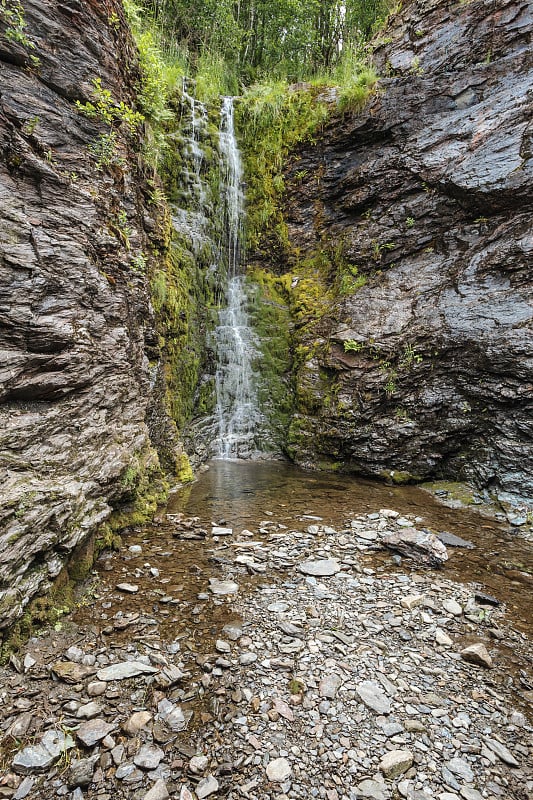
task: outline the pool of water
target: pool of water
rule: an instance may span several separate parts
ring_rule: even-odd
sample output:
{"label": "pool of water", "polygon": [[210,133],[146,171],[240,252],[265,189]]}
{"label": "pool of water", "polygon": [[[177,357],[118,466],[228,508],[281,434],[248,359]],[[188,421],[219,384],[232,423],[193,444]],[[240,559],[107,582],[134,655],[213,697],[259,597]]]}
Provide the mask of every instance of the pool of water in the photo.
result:
{"label": "pool of water", "polygon": [[[449,560],[442,571],[446,577],[463,582],[475,583],[479,588],[506,603],[509,621],[522,630],[531,633],[533,625],[533,546],[509,526],[486,518],[474,510],[446,508],[427,492],[414,486],[389,486],[357,478],[304,471],[284,462],[246,462],[217,460],[212,462],[196,482],[177,491],[169,503],[168,512],[200,517],[202,524],[225,522],[238,533],[245,528],[255,529],[264,519],[273,519],[295,530],[311,523],[304,517],[320,517],[325,524],[338,528],[345,526],[354,516],[387,508],[421,517],[419,526],[436,532],[447,531],[473,543],[474,549],[448,548]],[[378,562],[391,561],[391,554],[384,553],[371,556]]]}

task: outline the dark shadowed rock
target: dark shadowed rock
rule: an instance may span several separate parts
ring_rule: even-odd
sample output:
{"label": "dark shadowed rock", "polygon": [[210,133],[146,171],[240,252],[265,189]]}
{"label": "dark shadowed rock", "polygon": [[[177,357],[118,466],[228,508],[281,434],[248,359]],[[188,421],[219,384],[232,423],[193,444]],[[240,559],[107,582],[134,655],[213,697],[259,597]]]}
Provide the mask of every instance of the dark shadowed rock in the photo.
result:
{"label": "dark shadowed rock", "polygon": [[496,7],[484,2],[450,3],[446,0],[413,0],[394,16],[374,57],[381,79],[379,90],[361,113],[348,113],[329,122],[320,141],[301,147],[286,171],[285,213],[290,243],[303,258],[330,251],[331,273],[353,270],[360,279],[359,288],[340,296],[327,314],[314,321],[311,316],[296,336],[309,354],[297,371],[297,407],[289,435],[289,451],[300,464],[341,463],[344,469],[399,482],[414,481],[432,476],[464,479],[518,496],[533,497],[533,326],[531,269],[533,249],[531,231],[533,164],[529,143],[530,105],[527,98],[533,87],[530,52],[533,11],[527,0],[501,0]]}

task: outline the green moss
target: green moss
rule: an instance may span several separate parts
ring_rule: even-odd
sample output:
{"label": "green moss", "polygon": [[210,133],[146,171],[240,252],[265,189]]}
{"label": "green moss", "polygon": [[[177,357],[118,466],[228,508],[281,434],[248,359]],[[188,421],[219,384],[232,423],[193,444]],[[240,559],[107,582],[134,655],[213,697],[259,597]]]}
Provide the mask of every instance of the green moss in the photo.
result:
{"label": "green moss", "polygon": [[194,481],[194,474],[187,455],[186,453],[182,453],[176,460],[176,474],[177,480],[181,483],[189,483]]}

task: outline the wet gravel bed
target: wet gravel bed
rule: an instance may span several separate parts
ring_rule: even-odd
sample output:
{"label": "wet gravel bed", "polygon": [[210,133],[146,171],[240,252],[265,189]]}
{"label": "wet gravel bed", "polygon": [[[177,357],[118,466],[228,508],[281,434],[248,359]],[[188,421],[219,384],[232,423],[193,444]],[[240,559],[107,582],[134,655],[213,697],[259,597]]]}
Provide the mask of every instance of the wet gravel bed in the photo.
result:
{"label": "wet gravel bed", "polygon": [[[420,520],[384,509],[347,520],[336,529],[304,514],[292,529],[269,514],[251,530],[232,530],[230,521],[212,525],[174,515],[164,521],[174,540],[171,556],[163,538],[158,546],[134,534],[121,553],[104,558],[87,607],[32,641],[0,673],[2,764],[0,797],[161,800],[169,798],[323,798],[327,800],[384,799],[492,800],[533,797],[531,702],[531,646],[526,634],[505,624],[504,607],[478,589],[449,581],[443,574],[383,548],[386,541],[417,529]],[[170,559],[191,577],[182,587],[170,573]],[[427,561],[427,549],[413,555]]]}

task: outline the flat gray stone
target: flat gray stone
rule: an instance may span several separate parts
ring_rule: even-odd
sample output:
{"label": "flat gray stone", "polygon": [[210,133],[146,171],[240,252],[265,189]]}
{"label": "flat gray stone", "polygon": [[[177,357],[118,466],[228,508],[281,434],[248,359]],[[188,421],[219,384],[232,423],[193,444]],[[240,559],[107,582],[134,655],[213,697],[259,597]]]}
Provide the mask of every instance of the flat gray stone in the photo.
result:
{"label": "flat gray stone", "polygon": [[139,586],[134,584],[126,583],[121,583],[116,585],[116,589],[124,593],[133,594],[137,593],[139,590]]}
{"label": "flat gray stone", "polygon": [[203,799],[217,791],[219,787],[219,783],[215,777],[211,775],[209,775],[202,779],[199,783],[196,788],[196,794],[199,800],[203,800]]}
{"label": "flat gray stone", "polygon": [[319,693],[321,697],[333,700],[343,682],[341,677],[336,674],[326,675],[320,682],[319,687]]}
{"label": "flat gray stone", "polygon": [[298,567],[299,570],[302,574],[317,577],[326,577],[331,576],[341,571],[341,567],[337,559],[325,559],[323,560],[309,561],[301,563]]}
{"label": "flat gray stone", "polygon": [[29,795],[32,790],[36,780],[35,778],[27,776],[22,780],[13,796],[13,800],[24,800]]}
{"label": "flat gray stone", "polygon": [[84,787],[89,785],[92,781],[93,776],[96,763],[99,759],[98,755],[88,758],[79,760],[75,760],[71,763],[68,775],[68,784],[69,788]]}
{"label": "flat gray stone", "polygon": [[186,729],[192,713],[190,711],[186,716],[181,708],[165,698],[160,701],[158,705],[158,715],[162,722],[173,732],[179,732]]}
{"label": "flat gray stone", "polygon": [[213,536],[231,536],[233,533],[233,529],[228,527],[217,526],[213,526],[211,531]]}
{"label": "flat gray stone", "polygon": [[379,714],[389,714],[391,707],[390,700],[376,681],[364,681],[356,686],[356,691],[363,703],[374,711]]}
{"label": "flat gray stone", "polygon": [[513,767],[518,767],[519,763],[509,750],[502,744],[496,740],[487,737],[484,741],[489,749],[493,751],[503,762]]}
{"label": "flat gray stone", "polygon": [[136,661],[129,661],[116,664],[98,670],[97,675],[99,681],[103,681],[124,680],[144,674],[154,674],[159,672],[159,668]]}
{"label": "flat gray stone", "polygon": [[164,757],[164,752],[158,746],[151,744],[144,744],[134,757],[133,762],[134,760],[135,765],[145,770],[153,770],[157,768]]}
{"label": "flat gray stone", "polygon": [[474,774],[469,764],[466,760],[456,756],[449,761],[445,765],[450,772],[458,776],[468,783],[472,783],[474,780]]}
{"label": "flat gray stone", "polygon": [[162,779],[158,779],[151,789],[147,792],[143,799],[144,800],[168,800],[170,796],[165,781]]}
{"label": "flat gray stone", "polygon": [[117,727],[114,723],[108,723],[101,719],[94,719],[80,725],[80,726],[76,732],[78,738],[86,747],[92,747],[107,736],[112,731]]}
{"label": "flat gray stone", "polygon": [[233,581],[227,580],[219,580],[215,578],[210,578],[209,581],[210,586],[208,587],[213,594],[222,596],[227,595],[236,594],[239,590],[239,585]]}
{"label": "flat gray stone", "polygon": [[372,800],[389,800],[390,796],[390,792],[386,784],[373,780],[367,779],[358,784],[353,791],[354,791],[356,798],[369,798]]}
{"label": "flat gray stone", "polygon": [[65,751],[74,747],[74,742],[72,738],[56,730],[48,730],[43,735],[39,744],[29,746],[17,753],[12,763],[12,768],[16,773],[27,774],[45,771],[57,761]]}

